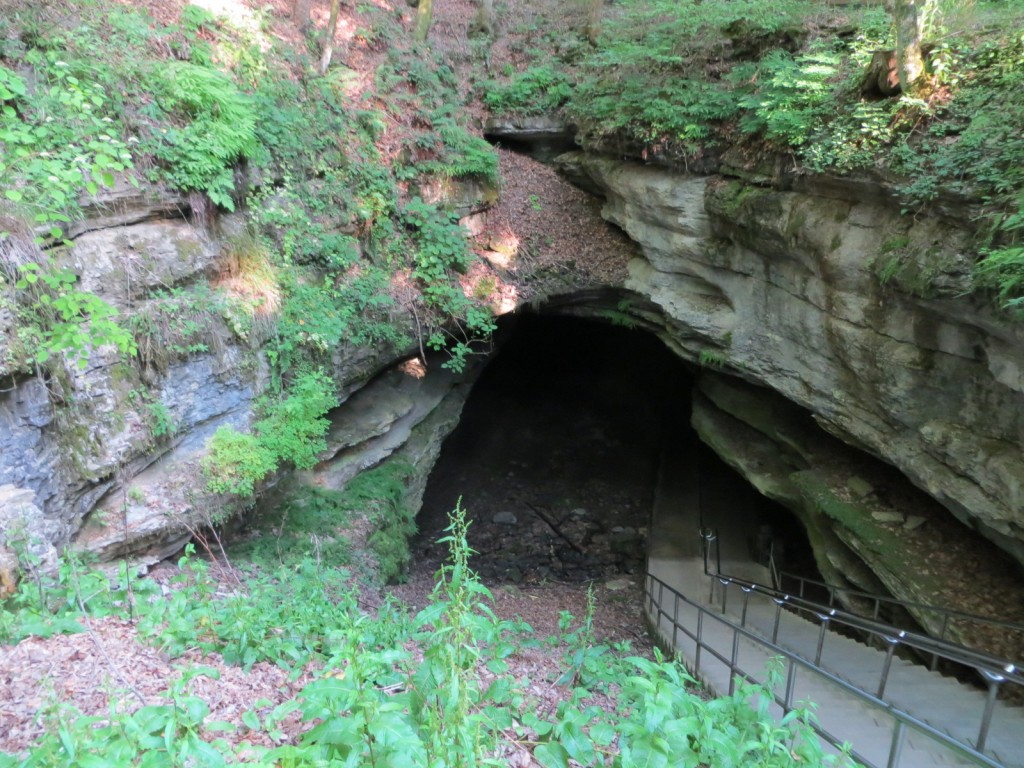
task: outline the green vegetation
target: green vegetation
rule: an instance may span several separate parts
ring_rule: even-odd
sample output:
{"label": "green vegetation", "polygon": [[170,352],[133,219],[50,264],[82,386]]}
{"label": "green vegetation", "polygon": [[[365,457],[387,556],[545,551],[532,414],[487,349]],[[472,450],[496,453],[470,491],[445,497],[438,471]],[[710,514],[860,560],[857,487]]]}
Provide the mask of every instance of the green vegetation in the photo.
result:
{"label": "green vegetation", "polygon": [[349,544],[345,534],[352,521],[361,517],[369,522],[371,531],[366,543],[373,556],[373,577],[388,585],[404,580],[411,556],[408,542],[416,531],[414,511],[406,503],[407,481],[414,467],[402,459],[390,458],[377,466],[358,474],[338,492],[296,482],[280,495],[256,523],[259,527],[276,531],[274,538],[261,539],[245,546],[242,551],[249,556],[285,566],[307,558],[333,563],[346,563],[349,559]]}
{"label": "green vegetation", "polygon": [[386,108],[391,119],[400,119],[411,111],[419,115],[416,123],[403,139],[402,152],[396,172],[400,178],[412,179],[422,175],[446,178],[475,177],[497,182],[497,159],[493,150],[481,137],[470,132],[458,120],[458,103],[453,97],[457,91],[458,83],[453,69],[448,63],[419,49],[410,50],[389,47],[388,61],[377,70],[376,86],[380,92],[389,94]]}
{"label": "green vegetation", "polygon": [[715,369],[721,369],[728,363],[728,359],[726,355],[719,351],[709,348],[705,348],[700,350],[698,357],[698,363],[703,367]]}
{"label": "green vegetation", "polygon": [[[46,259],[37,245],[62,240],[66,226],[79,209],[79,193],[96,194],[101,186],[113,186],[114,174],[132,167],[128,141],[117,132],[112,107],[103,87],[85,77],[55,52],[36,49],[25,52],[25,61],[32,66],[37,80],[31,89],[22,76],[0,63],[0,184],[6,201],[0,203],[0,290],[10,282],[23,294],[16,311],[24,330],[19,336],[19,360],[11,360],[12,367],[30,369],[66,352],[79,367],[87,366],[89,349],[113,343],[123,353],[133,352],[131,338],[112,320],[117,311],[99,297],[73,288],[77,278],[67,269]],[[31,227],[37,233],[33,244],[28,233]]]}
{"label": "green vegetation", "polygon": [[[558,636],[542,642],[565,651],[564,672],[554,681],[515,680],[508,664],[513,655],[539,643],[528,624],[495,616],[492,595],[471,569],[465,510],[456,507],[444,540],[451,551],[427,606],[415,616],[389,599],[373,615],[361,611],[346,571],[310,558],[289,559],[280,568],[258,558],[235,564],[247,576],[231,590],[219,589],[206,562],[188,553],[182,559],[176,585],[167,596],[140,580],[129,590],[113,590],[106,578],[68,561],[60,581],[38,586],[26,581],[3,618],[1,641],[10,642],[26,635],[81,630],[94,618],[135,609],[141,633],[175,658],[193,647],[245,668],[266,660],[311,679],[298,694],[279,703],[257,701],[234,723],[212,721],[208,704],[191,689],[193,680],[219,674],[209,666],[186,666],[168,683],[163,702],[137,707],[133,699],[114,700],[109,717],[91,717],[56,703],[47,716],[45,736],[24,756],[0,755],[0,766],[97,765],[208,765],[309,766],[329,763],[359,766],[471,766],[504,764],[497,745],[510,740],[531,750],[545,768],[564,768],[572,761],[585,765],[750,765],[784,768],[801,765],[853,765],[847,757],[827,756],[806,723],[814,716],[806,709],[796,710],[777,724],[767,712],[778,670],[769,670],[767,685],[741,684],[732,696],[707,701],[694,692],[694,682],[678,662],[634,654],[628,644],[602,645],[593,634],[593,592],[581,621],[563,611]],[[541,714],[530,688],[537,683],[561,686],[565,694],[555,713]],[[613,694],[617,704],[610,712],[591,703],[592,693]],[[302,725],[287,736],[280,724],[296,712]]]}
{"label": "green vegetation", "polygon": [[[188,5],[174,25],[159,24],[143,11],[98,0],[75,0],[58,10],[21,3],[0,25],[5,33],[0,49],[0,183],[5,191],[0,250],[9,284],[19,286],[25,351],[23,365],[46,362],[64,350],[84,365],[92,348],[113,342],[123,353],[134,353],[131,337],[115,326],[113,307],[74,288],[75,279],[65,266],[72,243],[62,240],[65,229],[118,175],[135,184],[141,176],[188,194],[193,213],[208,220],[215,207],[231,210],[244,202],[257,247],[265,249],[284,291],[277,332],[268,351],[277,366],[276,385],[285,389],[293,366],[319,367],[338,344],[408,345],[410,309],[417,310],[432,347],[443,347],[454,334],[454,365],[461,366],[473,339],[491,331],[485,304],[461,294],[455,271],[443,267],[427,270],[411,259],[410,235],[416,235],[418,252],[428,252],[430,231],[446,238],[441,246],[462,269],[472,258],[464,238],[452,243],[449,213],[437,208],[421,212],[438,223],[432,229],[425,220],[409,233],[400,205],[400,184],[437,178],[497,180],[494,150],[462,125],[455,79],[447,65],[398,46],[378,74],[378,81],[397,96],[384,113],[372,92],[353,98],[347,70],[335,69],[320,77],[302,54],[274,45],[260,30],[234,24]],[[203,341],[161,347],[161,336],[186,335],[169,319],[134,331],[144,341],[144,359],[164,368],[168,354],[200,352]],[[410,151],[404,160],[390,166],[377,147],[388,125],[397,121],[406,126]],[[258,306],[212,300],[240,336],[247,337]],[[423,297],[403,295],[401,308],[391,294],[394,275],[414,270]],[[22,290],[38,281],[57,291],[51,313],[34,310],[38,297]],[[45,259],[24,258],[25,232],[52,251]],[[321,320],[318,329],[301,327],[310,318]],[[75,25],[71,17],[96,21]]]}
{"label": "green vegetation", "polygon": [[[1020,0],[969,3],[931,2],[924,9],[925,74],[910,97],[885,98],[866,89],[865,75],[875,52],[896,48],[893,19],[882,7],[828,7],[805,0],[746,0],[730,2],[627,0],[616,10],[605,13],[595,48],[563,59],[565,66],[556,72],[539,49],[533,53],[534,65],[487,85],[484,101],[493,111],[530,114],[560,110],[579,127],[584,146],[609,148],[688,167],[698,162],[713,165],[719,153],[736,146],[751,160],[772,153],[790,157],[792,173],[877,173],[895,182],[895,192],[908,215],[936,203],[960,200],[978,205],[976,288],[993,291],[1002,306],[1019,312],[1024,301],[1024,252],[1021,248],[1024,147],[1019,128],[1024,121],[1024,7]],[[929,274],[914,275],[915,293],[930,295]]]}
{"label": "green vegetation", "polygon": [[18,308],[19,319],[26,325],[20,343],[34,351],[28,353],[26,363],[40,365],[64,353],[80,368],[87,367],[89,352],[92,348],[108,344],[113,345],[123,354],[131,354],[137,351],[132,336],[112,319],[118,314],[114,308],[94,294],[76,289],[77,277],[67,269],[41,266],[32,261],[21,265],[15,286],[22,294],[25,300]]}
{"label": "green vegetation", "polygon": [[15,205],[14,213],[24,213],[32,223],[51,226],[47,234],[55,238],[61,237],[61,227],[77,210],[81,190],[96,195],[100,186],[113,186],[115,174],[131,167],[129,143],[121,134],[115,121],[116,114],[105,88],[53,51],[35,48],[25,52],[24,61],[31,66],[38,81],[31,91],[22,76],[0,64],[0,140],[5,148],[0,160],[0,180],[6,199]]}
{"label": "green vegetation", "polygon": [[244,434],[226,426],[220,427],[209,442],[207,455],[203,457],[202,465],[208,488],[215,493],[231,493],[245,496],[252,494],[256,485],[284,462],[302,470],[309,468],[316,463],[317,454],[326,448],[324,436],[329,425],[324,415],[338,404],[331,380],[321,372],[308,372],[298,376],[287,395],[279,399],[265,399],[257,406],[263,416],[254,424],[254,434]]}
{"label": "green vegetation", "polygon": [[545,65],[540,65],[516,74],[505,84],[499,85],[493,81],[487,82],[483,96],[483,103],[493,112],[500,114],[549,114],[564,106],[572,95],[572,87],[568,74]]}
{"label": "green vegetation", "polygon": [[234,210],[234,167],[241,160],[253,156],[257,150],[255,125],[256,113],[250,99],[243,94],[228,75],[216,69],[182,61],[166,63],[150,75],[149,85],[155,97],[154,118],[171,126],[161,128],[151,141],[150,151],[160,164],[156,177],[183,191],[202,191],[213,203],[229,210]]}
{"label": "green vegetation", "polygon": [[404,580],[411,556],[408,542],[416,531],[415,511],[407,505],[405,481],[413,470],[412,466],[402,460],[392,459],[386,463],[359,475],[347,484],[344,490],[344,506],[350,512],[361,511],[367,515],[374,528],[368,542],[376,558],[379,577],[384,583],[393,583]]}
{"label": "green vegetation", "polygon": [[172,360],[193,354],[208,351],[217,345],[217,323],[218,311],[222,298],[204,284],[188,290],[180,289],[160,290],[153,292],[149,301],[132,314],[127,323],[139,361],[143,366],[164,373]]}

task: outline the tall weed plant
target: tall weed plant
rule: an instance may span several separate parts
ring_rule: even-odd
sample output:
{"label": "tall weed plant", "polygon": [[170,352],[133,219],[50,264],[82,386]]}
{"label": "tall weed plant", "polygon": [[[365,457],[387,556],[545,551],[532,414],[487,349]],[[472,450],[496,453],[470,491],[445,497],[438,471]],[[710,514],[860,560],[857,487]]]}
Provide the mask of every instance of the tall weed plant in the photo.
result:
{"label": "tall weed plant", "polygon": [[[444,539],[450,551],[426,608],[414,617],[390,600],[374,616],[362,612],[344,572],[309,560],[270,571],[257,570],[230,591],[214,581],[205,562],[189,553],[180,561],[179,583],[167,595],[139,589],[140,632],[175,657],[195,648],[244,667],[266,660],[314,677],[296,697],[277,704],[257,702],[235,722],[212,721],[208,704],[189,690],[193,679],[218,675],[208,667],[190,666],[171,682],[160,704],[115,703],[105,716],[87,716],[55,703],[46,717],[46,733],[26,755],[0,755],[0,766],[219,765],[239,762],[266,767],[334,765],[423,767],[505,765],[504,742],[515,741],[546,768],[589,766],[756,766],[790,768],[803,765],[852,766],[846,754],[828,755],[808,725],[814,716],[809,708],[798,709],[776,723],[768,710],[780,668],[770,670],[765,685],[741,684],[732,696],[705,700],[679,662],[630,654],[628,645],[598,645],[593,628],[594,597],[591,592],[586,616],[575,630],[571,614],[562,615],[560,636],[550,642],[566,648],[566,670],[544,686],[562,686],[563,700],[554,713],[541,716],[528,688],[512,678],[508,660],[534,642],[529,626],[495,616],[490,592],[473,571],[466,537],[469,521],[460,503],[453,512]],[[41,602],[71,620],[74,606],[90,606],[101,576],[79,572],[71,589],[47,587]],[[598,689],[616,700],[613,712],[596,706],[589,698]],[[285,735],[280,724],[294,712],[303,720],[298,734]],[[278,746],[258,747],[251,743],[257,733]],[[105,604],[124,611],[124,603],[117,599]]]}

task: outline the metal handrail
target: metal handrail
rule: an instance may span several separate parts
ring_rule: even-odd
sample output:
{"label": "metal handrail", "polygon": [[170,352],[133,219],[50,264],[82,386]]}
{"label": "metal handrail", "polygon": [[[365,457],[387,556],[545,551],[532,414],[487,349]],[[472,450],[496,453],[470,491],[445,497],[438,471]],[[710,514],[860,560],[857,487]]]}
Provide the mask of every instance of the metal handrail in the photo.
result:
{"label": "metal handrail", "polygon": [[[721,567],[721,558],[717,530],[702,527],[700,533],[705,575],[729,581],[787,601],[792,607],[801,606],[808,612],[832,611],[848,626],[878,635],[889,635],[902,632],[910,639],[906,644],[934,657],[938,656],[969,666],[983,666],[994,672],[1021,667],[1019,661],[997,657],[968,647],[940,636],[923,635],[905,627],[900,627],[881,621],[876,610],[870,620],[845,608],[836,608],[833,592],[828,603],[823,603],[806,598],[801,590],[796,596],[782,589],[723,573]],[[1024,625],[1004,622],[949,609],[921,604],[921,606],[945,613],[949,616],[975,620],[1006,628],[1024,631]],[[709,565],[709,549],[713,543],[715,551],[715,572],[711,571]],[[890,597],[891,603],[905,607],[912,607],[918,604]],[[1014,675],[1014,680],[1024,685],[1024,676]],[[837,592],[844,588],[832,587]]]}
{"label": "metal handrail", "polygon": [[[764,595],[777,603],[780,607],[788,607],[798,612],[883,639],[895,636],[900,638],[900,644],[928,655],[936,655],[959,664],[976,668],[983,673],[987,671],[1005,676],[1007,680],[1024,686],[1024,673],[1018,669],[1017,663],[968,648],[947,640],[941,640],[873,620],[865,619],[837,608],[792,596],[767,586],[741,578],[721,574],[716,577],[722,587],[727,588],[731,585],[737,585],[747,596],[754,592]],[[728,598],[723,590],[723,600]]]}
{"label": "metal handrail", "polygon": [[[1024,687],[1024,676],[1016,663],[976,651],[945,640],[938,639],[894,627],[875,620],[868,620],[837,608],[790,595],[768,586],[722,573],[717,534],[709,529],[701,529],[701,535],[705,574],[713,578],[708,603],[713,603],[714,581],[718,581],[722,587],[721,613],[726,613],[729,587],[734,584],[742,590],[742,608],[740,614],[740,626],[745,628],[750,593],[761,593],[775,602],[774,624],[771,635],[771,643],[777,643],[783,606],[788,607],[821,623],[813,665],[820,664],[829,627],[841,625],[874,637],[887,651],[879,677],[876,696],[880,701],[885,693],[892,662],[897,646],[907,647],[927,655],[948,660],[977,671],[986,684],[988,689],[976,743],[978,750],[983,750],[990,728],[1000,687],[1005,684]],[[713,543],[715,547],[716,574],[709,571],[709,550]]]}
{"label": "metal handrail", "polygon": [[[730,674],[729,694],[733,694],[736,674],[755,683],[760,683],[753,672],[742,668],[738,662],[738,645],[740,636],[786,660],[784,695],[772,690],[773,699],[787,715],[793,708],[794,685],[798,668],[819,676],[861,701],[890,716],[894,722],[892,738],[885,767],[892,768],[898,767],[908,728],[925,736],[950,752],[991,768],[1003,768],[1003,764],[984,754],[984,738],[976,747],[962,742],[900,709],[832,674],[795,653],[755,634],[705,606],[684,596],[670,585],[648,572],[645,587],[648,618],[652,620],[655,629],[660,630],[662,619],[669,619],[673,628],[670,644],[674,652],[679,647],[678,636],[680,631],[696,644],[693,674],[700,675],[702,653],[707,653],[728,667]],[[719,622],[729,628],[733,635],[731,655],[727,657],[705,642],[703,635],[705,619]],[[837,749],[843,749],[846,742],[825,729],[816,719],[811,719],[809,725],[821,738]],[[680,623],[678,618],[680,601],[698,611],[696,629],[692,631]],[[881,764],[872,762],[854,749],[849,753],[855,761],[869,768],[881,768]],[[663,608],[666,589],[673,597],[673,609],[671,614]],[[655,584],[658,588],[658,596],[655,600]]]}
{"label": "metal handrail", "polygon": [[874,603],[872,618],[879,617],[881,605],[885,604],[903,608],[909,611],[926,611],[939,614],[943,617],[939,638],[944,638],[950,619],[958,619],[974,623],[989,625],[997,628],[1024,633],[1024,623],[989,617],[925,603],[904,600],[890,596],[875,594],[840,586],[779,570],[773,560],[769,567],[775,566],[773,573],[773,580],[777,579],[775,588],[782,590],[785,580],[795,581],[800,588],[793,590],[799,597],[804,597],[808,584],[828,590],[830,606],[835,604],[836,596],[840,594]]}

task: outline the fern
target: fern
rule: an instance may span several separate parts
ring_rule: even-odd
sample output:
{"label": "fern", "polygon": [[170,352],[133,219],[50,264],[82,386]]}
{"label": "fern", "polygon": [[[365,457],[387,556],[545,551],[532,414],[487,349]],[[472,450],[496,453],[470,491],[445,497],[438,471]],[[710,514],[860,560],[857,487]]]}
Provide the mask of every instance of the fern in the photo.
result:
{"label": "fern", "polygon": [[229,77],[220,71],[182,61],[166,63],[155,74],[153,86],[160,108],[182,126],[166,130],[155,140],[153,153],[163,164],[161,177],[182,191],[201,191],[206,193],[214,203],[230,210],[235,209],[232,195],[234,188],[233,169],[236,162],[255,154],[259,145],[256,136],[256,113],[251,99],[240,91]]}
{"label": "fern", "polygon": [[[839,71],[840,56],[835,52],[820,48],[795,58],[783,50],[772,51],[759,62],[754,76],[757,82],[754,91],[739,99],[739,104],[745,111],[740,121],[740,128],[749,133],[762,132],[768,140],[792,146],[804,145],[832,107],[831,81]],[[746,75],[745,68],[738,68],[739,72],[734,70],[733,77],[739,80]]]}

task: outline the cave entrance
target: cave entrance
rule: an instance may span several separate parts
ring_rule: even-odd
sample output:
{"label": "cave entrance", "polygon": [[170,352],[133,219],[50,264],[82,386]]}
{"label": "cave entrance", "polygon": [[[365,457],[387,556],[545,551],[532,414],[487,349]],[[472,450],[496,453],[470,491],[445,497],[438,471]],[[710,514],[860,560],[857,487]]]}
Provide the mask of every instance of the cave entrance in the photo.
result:
{"label": "cave entrance", "polygon": [[[496,339],[498,350],[482,372],[465,404],[458,426],[446,440],[428,482],[418,520],[420,534],[413,543],[414,560],[431,566],[446,554],[437,543],[448,523],[447,514],[460,498],[472,522],[468,536],[476,569],[487,581],[522,583],[546,581],[580,582],[643,571],[653,509],[688,511],[671,533],[679,548],[697,545],[693,503],[739,512],[739,528],[729,534],[744,545],[762,524],[786,535],[787,550],[808,561],[810,549],[799,523],[786,510],[763,497],[700,442],[690,424],[692,369],[647,332],[576,317],[525,313],[504,319]],[[666,536],[659,527],[657,546],[664,547]]]}

